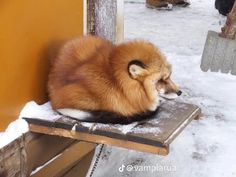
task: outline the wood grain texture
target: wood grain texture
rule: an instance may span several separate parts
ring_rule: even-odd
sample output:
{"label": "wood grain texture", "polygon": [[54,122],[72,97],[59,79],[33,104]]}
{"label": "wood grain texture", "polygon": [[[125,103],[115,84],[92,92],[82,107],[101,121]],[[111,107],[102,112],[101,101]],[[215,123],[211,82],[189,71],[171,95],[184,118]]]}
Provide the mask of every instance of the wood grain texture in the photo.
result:
{"label": "wood grain texture", "polygon": [[[8,177],[13,176],[20,176],[21,174],[21,165],[22,163],[23,165],[24,161],[21,161],[21,150],[23,147],[23,141],[22,137],[19,138],[15,140],[14,143],[10,143],[9,145],[5,147],[0,150],[0,176]],[[22,173],[23,177],[27,175],[23,175]]]}
{"label": "wood grain texture", "polygon": [[121,42],[123,39],[123,33],[124,28],[123,19],[124,14],[123,13],[123,1],[115,0],[88,0],[87,3],[87,11],[88,17],[87,30],[89,34],[97,35],[105,38],[115,43],[117,42]]}
{"label": "wood grain texture", "polygon": [[63,173],[63,177],[79,177],[77,176],[85,177],[89,169],[90,165],[91,162],[95,152],[95,150],[92,151],[86,155],[74,166],[64,174]]}
{"label": "wood grain texture", "polygon": [[81,142],[76,142],[72,145],[63,151],[62,154],[57,157],[48,164],[46,165],[36,173],[31,176],[34,177],[44,177],[48,176],[57,177],[63,176],[63,174],[64,174],[74,166],[84,157],[88,154],[93,151],[96,146],[96,144],[84,142],[79,141]]}
{"label": "wood grain texture", "polygon": [[61,153],[62,152],[72,144],[72,143],[76,141],[68,138],[51,136],[49,135],[44,135],[34,139],[27,144],[26,144],[24,148],[26,152],[27,156],[27,166],[29,173],[38,167],[44,164],[55,156]]}
{"label": "wood grain texture", "polygon": [[160,153],[163,149],[164,154],[168,152],[168,147],[172,141],[176,138],[178,134],[182,132],[185,127],[194,119],[200,116],[201,111],[197,106],[185,103],[176,102],[172,101],[167,101],[161,105],[157,114],[155,118],[146,120],[133,125],[128,131],[124,132],[122,125],[115,124],[87,123],[80,122],[70,118],[66,117],[62,117],[57,120],[52,121],[32,118],[25,118],[30,124],[30,130],[35,132],[47,134],[56,135],[97,143],[101,143],[148,152],[159,153],[158,147],[160,149]]}

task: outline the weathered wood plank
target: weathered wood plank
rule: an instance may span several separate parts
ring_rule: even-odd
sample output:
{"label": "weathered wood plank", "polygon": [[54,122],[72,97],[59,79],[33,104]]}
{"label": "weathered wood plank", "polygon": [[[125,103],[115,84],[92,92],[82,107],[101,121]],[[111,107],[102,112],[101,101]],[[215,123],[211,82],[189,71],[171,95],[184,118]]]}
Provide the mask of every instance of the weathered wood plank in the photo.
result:
{"label": "weathered wood plank", "polygon": [[[148,121],[148,127],[144,124],[138,126],[133,128],[131,132],[132,133],[128,133],[129,137],[133,139],[139,138],[141,142],[142,141],[148,143],[147,141],[152,142],[154,146],[155,145],[159,145],[156,143],[159,142],[163,145],[169,145],[180,132],[196,117],[200,114],[200,110],[197,106],[189,104],[175,104],[175,102],[167,102],[166,104],[161,107],[160,108],[159,112],[157,115],[156,119],[155,119]],[[157,127],[159,128],[159,132],[152,131]],[[147,129],[147,134],[143,131],[141,130],[143,129]]]}
{"label": "weathered wood plank", "polygon": [[[21,172],[21,148],[17,148],[13,154],[10,155],[12,156],[5,157],[0,163],[0,174],[5,174],[3,175],[7,177],[14,176],[20,176]],[[4,154],[0,154],[3,155],[4,157]]]}
{"label": "weathered wood plank", "polygon": [[67,138],[62,137],[58,137],[47,135],[45,135],[33,140],[27,144],[26,143],[25,149],[27,156],[27,166],[30,173],[31,173],[31,171],[38,167],[42,165],[55,156],[60,153],[64,151],[63,150],[72,144],[75,140]]}
{"label": "weathered wood plank", "polygon": [[95,150],[92,151],[85,156],[74,166],[69,170],[68,170],[66,174],[63,175],[63,177],[76,177],[80,176],[83,177],[83,176],[85,177],[89,169],[90,165],[91,162],[94,155]]}
{"label": "weathered wood plank", "polygon": [[8,177],[13,176],[19,176],[26,177],[28,173],[27,160],[27,155],[25,152],[24,145],[31,141],[32,139],[36,138],[41,135],[30,133],[28,132],[24,134],[23,135],[12,142],[0,149],[0,176]]}
{"label": "weathered wood plank", "polygon": [[89,34],[97,35],[105,38],[115,43],[117,42],[121,42],[123,39],[123,1],[115,0],[88,0],[87,5],[87,15],[88,13],[87,22],[87,30]]}
{"label": "weathered wood plank", "polygon": [[59,177],[63,175],[64,174],[75,165],[76,165],[77,162],[85,156],[92,151],[93,151],[96,146],[96,144],[84,142],[79,141],[81,142],[76,142],[64,151],[64,152],[51,162],[41,169],[36,173],[31,176],[33,177],[37,177],[48,176]]}
{"label": "weathered wood plank", "polygon": [[39,125],[31,124],[28,126],[30,127],[30,131],[35,132],[46,134],[54,135],[72,138],[74,139],[81,140],[89,142],[104,144],[121,147],[124,148],[136,150],[146,152],[162,155],[167,155],[169,151],[169,150],[168,146],[158,147],[140,143],[124,140],[117,139],[104,136],[86,133],[78,132],[71,130],[72,131],[59,128],[48,127]]}
{"label": "weathered wood plank", "polygon": [[22,136],[18,138],[11,143],[0,149],[0,176],[8,177],[13,176],[18,176],[25,177],[29,176],[32,170],[43,164],[49,160],[69,146],[76,140],[66,138],[53,136],[27,132]]}
{"label": "weathered wood plank", "polygon": [[190,104],[171,101],[166,101],[160,106],[159,110],[156,115],[153,119],[149,119],[139,122],[128,125],[110,124],[92,123],[80,122],[67,117],[62,117],[57,120],[43,120],[31,118],[25,118],[30,124],[30,130],[35,132],[53,135],[57,135],[96,143],[102,143],[137,150],[165,155],[168,153],[168,149],[169,145],[186,126],[194,119],[198,118],[201,113],[200,108],[194,105]]}

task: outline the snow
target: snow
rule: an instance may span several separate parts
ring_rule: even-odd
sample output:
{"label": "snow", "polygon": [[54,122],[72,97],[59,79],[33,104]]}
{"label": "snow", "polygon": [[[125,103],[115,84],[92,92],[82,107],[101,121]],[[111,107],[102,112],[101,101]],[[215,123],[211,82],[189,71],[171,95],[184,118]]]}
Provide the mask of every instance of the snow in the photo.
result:
{"label": "snow", "polygon": [[[199,121],[192,121],[170,146],[170,153],[166,157],[109,146],[105,145],[95,171],[93,177],[111,176],[122,177],[141,177],[145,176],[152,177],[181,177],[185,176],[190,177],[236,177],[236,77],[229,74],[212,73],[210,72],[205,73],[200,70],[200,62],[208,29],[219,32],[225,21],[225,17],[221,16],[214,8],[214,0],[191,0],[191,5],[186,8],[174,7],[173,11],[160,11],[153,9],[147,9],[142,0],[138,0],[138,3],[125,3],[125,40],[129,40],[135,38],[146,39],[156,44],[164,53],[172,65],[173,69],[172,79],[180,86],[183,93],[178,99],[195,104],[201,107],[203,116]],[[175,167],[173,171],[129,171],[125,168],[123,172],[118,171],[123,165],[128,168],[128,165],[141,166]],[[101,146],[96,149],[97,154]],[[136,2],[135,0],[128,1]]]}
{"label": "snow", "polygon": [[131,131],[131,129],[138,125],[138,122],[134,122],[132,123],[127,125],[123,125],[119,127],[122,132],[122,133],[126,134]]}
{"label": "snow", "polygon": [[[135,131],[136,133],[140,133],[141,131],[144,132],[149,133],[150,131],[150,129],[146,129],[140,130],[141,129],[137,127],[139,123],[140,122],[134,122],[126,125],[118,124],[109,124],[95,123],[81,122],[82,126],[86,127],[93,130],[97,128],[98,129],[115,129],[120,131],[121,133],[126,134],[129,132],[133,132]],[[152,131],[153,132],[159,132],[161,131],[157,128],[153,128]],[[135,130],[132,129],[135,128]]]}
{"label": "snow", "polygon": [[51,102],[48,102],[42,105],[39,105],[33,101],[29,101],[24,107],[20,113],[19,118],[16,120],[10,123],[6,130],[4,132],[0,132],[0,148],[4,147],[5,146],[28,131],[28,126],[27,122],[23,119],[21,118],[26,117],[32,117],[41,119],[45,119],[50,120],[52,121],[61,117],[60,115],[53,111],[52,110],[50,103]]}
{"label": "snow", "polygon": [[135,127],[135,129],[130,131],[133,132],[141,134],[145,134],[143,133],[148,134],[155,134],[155,136],[158,136],[159,132],[160,134],[161,132],[160,128],[156,127]]}
{"label": "snow", "polygon": [[57,112],[53,111],[51,106],[50,102],[48,102],[42,105],[38,105],[36,102],[32,101],[26,104],[21,112],[19,117],[21,118],[23,117],[32,118],[36,118],[46,120],[53,121],[61,117]]}

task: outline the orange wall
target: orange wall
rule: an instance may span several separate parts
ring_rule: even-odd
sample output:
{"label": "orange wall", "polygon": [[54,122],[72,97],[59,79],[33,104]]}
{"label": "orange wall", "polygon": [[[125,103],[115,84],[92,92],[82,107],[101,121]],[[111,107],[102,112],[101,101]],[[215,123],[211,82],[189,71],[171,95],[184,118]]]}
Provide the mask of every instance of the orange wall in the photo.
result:
{"label": "orange wall", "polygon": [[46,102],[46,88],[47,76],[49,68],[49,60],[54,55],[56,47],[64,40],[83,33],[83,0],[1,0],[0,3],[0,81],[0,131],[5,129],[8,124],[15,119],[26,102],[34,100],[40,103]]}

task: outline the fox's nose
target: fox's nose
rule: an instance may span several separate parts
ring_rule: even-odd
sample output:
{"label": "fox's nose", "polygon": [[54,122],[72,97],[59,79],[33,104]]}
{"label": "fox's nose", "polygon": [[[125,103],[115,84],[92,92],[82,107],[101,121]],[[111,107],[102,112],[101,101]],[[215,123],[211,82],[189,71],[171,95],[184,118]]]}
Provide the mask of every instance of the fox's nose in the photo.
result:
{"label": "fox's nose", "polygon": [[183,93],[182,92],[180,89],[176,94],[179,96]]}

